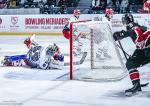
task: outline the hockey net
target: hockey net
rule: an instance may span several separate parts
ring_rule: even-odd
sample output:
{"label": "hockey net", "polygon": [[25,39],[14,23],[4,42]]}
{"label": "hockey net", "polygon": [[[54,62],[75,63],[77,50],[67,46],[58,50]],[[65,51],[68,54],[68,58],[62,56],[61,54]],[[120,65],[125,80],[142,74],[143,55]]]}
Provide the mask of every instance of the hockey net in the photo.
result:
{"label": "hockey net", "polygon": [[[126,69],[120,55],[119,51],[116,46],[116,44],[113,40],[111,27],[109,23],[108,22],[92,21],[80,21],[78,22],[74,22],[70,24],[70,72],[70,79],[86,80],[93,81],[110,81],[119,80],[123,78],[127,75]],[[83,56],[86,55],[84,60]]]}

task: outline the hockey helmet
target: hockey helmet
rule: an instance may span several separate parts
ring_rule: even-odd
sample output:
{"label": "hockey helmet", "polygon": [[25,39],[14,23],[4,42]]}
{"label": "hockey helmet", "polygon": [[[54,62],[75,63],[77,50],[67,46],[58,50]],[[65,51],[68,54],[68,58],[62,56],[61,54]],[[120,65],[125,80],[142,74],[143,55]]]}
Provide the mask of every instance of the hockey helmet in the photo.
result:
{"label": "hockey helmet", "polygon": [[73,14],[80,14],[80,10],[79,9],[75,9],[73,12]]}
{"label": "hockey helmet", "polygon": [[105,13],[106,14],[113,14],[113,10],[110,8],[106,8]]}
{"label": "hockey helmet", "polygon": [[128,25],[130,23],[134,22],[134,19],[132,14],[128,13],[127,12],[124,16],[123,14],[122,21],[122,22],[125,26],[125,24]]}
{"label": "hockey helmet", "polygon": [[150,0],[149,0],[145,2],[144,3],[145,8],[146,7],[150,7]]}
{"label": "hockey helmet", "polygon": [[149,0],[145,2],[144,3],[144,10],[146,11],[150,11],[150,0]]}

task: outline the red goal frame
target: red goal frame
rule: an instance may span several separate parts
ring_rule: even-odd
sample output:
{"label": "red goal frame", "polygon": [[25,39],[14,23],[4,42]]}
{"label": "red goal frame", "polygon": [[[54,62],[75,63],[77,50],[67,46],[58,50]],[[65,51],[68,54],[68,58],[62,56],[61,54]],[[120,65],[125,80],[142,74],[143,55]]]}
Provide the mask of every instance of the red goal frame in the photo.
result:
{"label": "red goal frame", "polygon": [[[72,33],[73,29],[73,24],[75,23],[86,22],[93,21],[91,20],[84,20],[82,21],[71,22],[70,25],[70,39],[69,37],[70,45],[70,80],[74,79],[73,78],[73,42],[72,39],[73,41],[72,37],[73,31]],[[92,41],[91,42],[92,44]],[[92,59],[92,56],[91,57]]]}

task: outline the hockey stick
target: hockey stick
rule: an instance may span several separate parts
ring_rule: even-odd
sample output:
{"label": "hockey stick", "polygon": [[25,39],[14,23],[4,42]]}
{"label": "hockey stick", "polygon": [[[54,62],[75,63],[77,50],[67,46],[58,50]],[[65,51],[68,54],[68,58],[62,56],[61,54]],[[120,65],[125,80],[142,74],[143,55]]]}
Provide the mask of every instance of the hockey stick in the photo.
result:
{"label": "hockey stick", "polygon": [[[130,55],[124,50],[120,40],[118,40],[119,45],[118,46],[122,51],[126,59],[127,60],[128,60],[127,56],[130,57]],[[149,82],[148,82],[141,84],[141,87],[145,87],[149,85]]]}
{"label": "hockey stick", "polygon": [[124,50],[120,40],[118,40],[119,45],[118,46],[122,51],[126,59],[127,60],[128,60],[127,56],[130,57],[130,55]]}
{"label": "hockey stick", "polygon": [[[78,61],[74,62],[73,61],[73,65],[79,65],[83,63],[87,55],[87,52],[83,52],[82,58]],[[66,62],[65,64],[64,62],[64,66],[69,66],[70,64],[70,62]]]}

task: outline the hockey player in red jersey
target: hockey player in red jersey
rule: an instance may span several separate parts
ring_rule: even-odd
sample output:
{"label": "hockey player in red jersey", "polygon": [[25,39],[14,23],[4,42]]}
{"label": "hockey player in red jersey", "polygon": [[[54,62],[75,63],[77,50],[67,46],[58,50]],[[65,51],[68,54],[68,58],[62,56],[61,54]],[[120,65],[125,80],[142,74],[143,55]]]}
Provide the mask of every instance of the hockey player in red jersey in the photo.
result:
{"label": "hockey player in red jersey", "polygon": [[147,30],[147,27],[143,26],[141,26],[137,23],[134,23],[134,19],[132,15],[130,14],[126,14],[122,17],[122,21],[125,26],[126,24],[126,27],[127,31],[121,30],[123,31],[115,32],[113,35],[113,36],[116,41],[127,37],[131,37],[132,40],[136,46],[136,49],[132,55],[127,59],[126,66],[129,72],[130,78],[132,82],[133,86],[133,87],[127,90],[125,90],[126,95],[131,95],[136,93],[142,91],[140,81],[140,75],[138,69],[140,67],[149,63],[150,63],[150,31]]}
{"label": "hockey player in red jersey", "polygon": [[72,31],[72,35],[70,35],[70,26],[71,22],[78,22],[79,20],[80,14],[80,10],[79,9],[75,9],[73,12],[73,16],[70,18],[68,22],[64,27],[63,31],[62,31],[65,38],[69,40],[70,38],[70,36],[72,36],[73,44],[73,52],[74,56],[81,56],[82,52],[83,52],[82,49],[83,43],[80,42],[81,38],[85,37],[87,34],[86,32],[80,32],[80,31],[77,25],[74,26]]}
{"label": "hockey player in red jersey", "polygon": [[144,2],[144,10],[150,13],[150,0],[148,0]]}
{"label": "hockey player in red jersey", "polygon": [[[70,23],[73,22],[77,22],[80,16],[80,10],[79,9],[75,9],[73,12],[74,15],[70,18],[68,22],[65,26],[62,32],[63,32],[64,37],[67,39],[71,38],[70,37]],[[74,36],[76,39],[78,35],[78,31],[74,31],[73,34],[74,32]]]}

